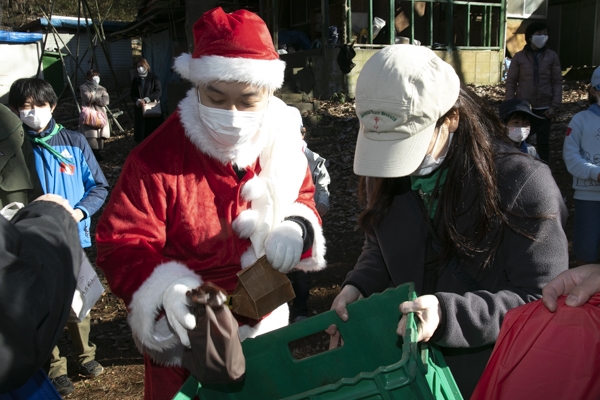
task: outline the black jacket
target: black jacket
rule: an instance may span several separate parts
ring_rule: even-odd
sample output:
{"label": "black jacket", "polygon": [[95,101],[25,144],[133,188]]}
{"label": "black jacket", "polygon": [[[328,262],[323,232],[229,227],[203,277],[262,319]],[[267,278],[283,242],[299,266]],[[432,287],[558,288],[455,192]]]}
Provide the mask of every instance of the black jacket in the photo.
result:
{"label": "black jacket", "polygon": [[[375,229],[374,235],[367,235],[363,251],[353,270],[349,272],[344,283],[354,285],[366,296],[406,282],[414,282],[418,294],[432,293],[438,297],[442,311],[442,319],[431,341],[439,345],[464,397],[469,398],[484,369],[499,332],[505,313],[510,309],[540,298],[543,286],[568,267],[568,245],[564,229],[567,211],[559,190],[547,166],[509,145],[501,145],[496,157],[497,178],[503,210],[508,210],[510,222],[518,229],[533,234],[535,240],[528,239],[509,228],[492,228],[489,237],[500,233],[501,240],[493,262],[482,271],[482,256],[474,258],[460,267],[443,266],[437,274],[424,271],[429,225],[418,195],[410,189],[410,179],[394,200],[387,214]],[[472,224],[474,216],[473,210],[479,203],[471,182],[467,177],[463,183],[465,211],[457,222],[459,231],[463,232]],[[527,215],[545,215],[547,218],[526,218]]]}
{"label": "black jacket", "polygon": [[161,85],[159,78],[151,72],[147,72],[149,73],[145,79],[145,83],[142,88],[142,79],[138,77],[134,78],[131,83],[130,95],[133,101],[135,102],[139,99],[149,98],[151,102],[153,101],[160,100],[162,92]]}
{"label": "black jacket", "polygon": [[0,394],[21,387],[50,358],[51,352],[64,328],[70,310],[82,256],[77,225],[74,220],[62,206],[49,202],[33,202],[16,214],[10,222],[0,216]]}

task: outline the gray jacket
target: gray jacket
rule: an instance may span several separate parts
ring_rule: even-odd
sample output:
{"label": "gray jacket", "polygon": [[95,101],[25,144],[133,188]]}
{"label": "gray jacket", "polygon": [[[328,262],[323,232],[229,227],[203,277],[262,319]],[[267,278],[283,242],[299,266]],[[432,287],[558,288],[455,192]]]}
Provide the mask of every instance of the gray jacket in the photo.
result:
{"label": "gray jacket", "polygon": [[328,162],[317,153],[315,153],[307,147],[304,148],[304,153],[307,159],[315,187],[315,193],[314,197],[315,203],[320,203],[329,208],[329,194],[328,186],[331,181],[330,176],[326,168]]}
{"label": "gray jacket", "polygon": [[106,89],[99,85],[95,85],[94,82],[88,80],[80,86],[80,95],[81,93],[82,106],[91,107],[103,114],[107,119],[107,123],[104,127],[99,129],[88,125],[80,124],[80,132],[87,138],[110,138],[110,122],[108,121],[107,114],[105,107],[109,105],[109,96]]}
{"label": "gray jacket", "polygon": [[[520,153],[516,148],[503,144],[495,159],[502,206],[507,212],[509,220],[517,228],[534,236],[535,240],[528,239],[507,227],[491,229],[490,236],[501,235],[501,240],[493,261],[485,270],[481,270],[482,256],[476,257],[458,267],[453,263],[441,268],[441,272],[424,271],[429,225],[419,196],[410,189],[410,178],[401,178],[399,189],[386,216],[377,226],[373,235],[367,235],[362,253],[353,270],[349,272],[344,283],[354,285],[366,296],[406,282],[414,282],[418,294],[433,293],[439,298],[443,318],[431,341],[439,345],[464,397],[469,398],[484,369],[499,332],[504,315],[508,310],[540,298],[543,286],[568,267],[568,247],[564,229],[567,213],[563,200],[548,167],[543,163]],[[458,229],[463,233],[473,222],[473,208],[480,205],[468,176],[464,182],[465,216],[458,220]],[[547,218],[526,218],[525,215],[545,215]]]}

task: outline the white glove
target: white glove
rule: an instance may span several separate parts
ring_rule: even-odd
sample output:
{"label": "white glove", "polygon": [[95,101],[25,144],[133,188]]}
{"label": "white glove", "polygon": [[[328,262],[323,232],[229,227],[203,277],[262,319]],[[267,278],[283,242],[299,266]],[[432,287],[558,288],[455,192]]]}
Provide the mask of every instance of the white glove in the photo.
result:
{"label": "white glove", "polygon": [[286,273],[296,266],[300,260],[304,243],[302,235],[302,229],[298,223],[291,221],[283,221],[280,225],[271,231],[265,242],[265,250],[267,259],[274,269],[278,270],[283,273]]}
{"label": "white glove", "polygon": [[184,346],[190,347],[190,342],[188,336],[187,330],[191,330],[195,328],[196,324],[196,318],[191,312],[190,308],[191,304],[186,296],[186,292],[199,287],[200,280],[192,277],[186,277],[176,281],[166,289],[163,295],[163,307],[170,326],[174,329]]}

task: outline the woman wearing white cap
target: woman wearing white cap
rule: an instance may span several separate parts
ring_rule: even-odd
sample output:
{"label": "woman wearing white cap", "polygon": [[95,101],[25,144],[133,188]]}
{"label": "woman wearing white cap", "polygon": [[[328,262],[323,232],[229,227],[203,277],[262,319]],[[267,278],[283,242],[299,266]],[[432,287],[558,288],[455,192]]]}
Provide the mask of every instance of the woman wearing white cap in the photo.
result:
{"label": "woman wearing white cap", "polygon": [[[400,313],[416,312],[419,320],[419,341],[428,341],[439,345],[463,395],[468,399],[482,373],[497,337],[504,314],[510,309],[541,297],[542,286],[568,267],[567,241],[563,228],[568,213],[547,165],[523,154],[509,142],[499,120],[483,100],[460,86],[459,79],[452,67],[426,48],[408,45],[394,45],[381,50],[366,63],[357,81],[356,109],[360,124],[354,164],[354,172],[361,176],[360,190],[366,206],[358,221],[367,234],[363,251],[355,267],[347,276],[342,289],[332,306],[343,320],[350,318],[345,305],[358,299],[406,282],[414,282],[420,298],[400,305]],[[397,332],[402,332],[406,320],[402,317]],[[330,327],[330,334],[338,335],[334,327]]]}

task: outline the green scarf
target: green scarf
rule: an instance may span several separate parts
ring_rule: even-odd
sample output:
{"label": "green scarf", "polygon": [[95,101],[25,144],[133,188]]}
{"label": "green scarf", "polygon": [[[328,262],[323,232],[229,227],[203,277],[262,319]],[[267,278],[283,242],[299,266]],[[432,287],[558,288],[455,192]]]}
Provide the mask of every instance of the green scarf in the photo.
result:
{"label": "green scarf", "polygon": [[411,180],[411,189],[419,194],[423,200],[426,208],[429,212],[429,218],[434,218],[438,200],[437,197],[432,201],[432,194],[439,176],[441,173],[440,182],[440,191],[445,182],[448,172],[447,168],[443,169],[439,169],[427,176],[410,176]]}
{"label": "green scarf", "polygon": [[72,165],[74,165],[74,162],[68,159],[61,154],[50,145],[47,142],[61,130],[64,127],[56,122],[55,125],[51,133],[44,137],[40,137],[36,136],[26,135],[29,140],[34,144],[44,148],[48,150],[57,160],[57,161]]}

